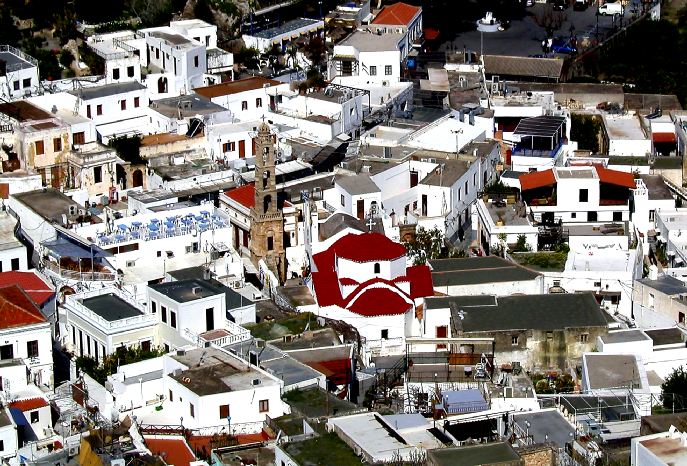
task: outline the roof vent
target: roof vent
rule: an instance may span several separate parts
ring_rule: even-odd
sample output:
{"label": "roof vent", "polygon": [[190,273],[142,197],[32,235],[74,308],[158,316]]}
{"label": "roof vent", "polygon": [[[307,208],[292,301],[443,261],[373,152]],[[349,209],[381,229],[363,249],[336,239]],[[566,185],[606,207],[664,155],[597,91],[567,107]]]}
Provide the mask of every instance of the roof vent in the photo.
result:
{"label": "roof vent", "polygon": [[201,294],[202,290],[201,287],[200,287],[197,286],[192,288],[192,292],[194,295],[198,295]]}
{"label": "roof vent", "polygon": [[252,385],[259,385],[261,384],[261,380],[256,378],[257,379],[252,379]]}

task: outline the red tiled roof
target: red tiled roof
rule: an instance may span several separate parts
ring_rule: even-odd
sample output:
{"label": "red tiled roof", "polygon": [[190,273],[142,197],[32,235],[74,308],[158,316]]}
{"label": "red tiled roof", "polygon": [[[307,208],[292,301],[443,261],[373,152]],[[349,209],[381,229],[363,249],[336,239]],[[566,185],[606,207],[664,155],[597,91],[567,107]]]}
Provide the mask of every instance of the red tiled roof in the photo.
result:
{"label": "red tiled roof", "polygon": [[10,407],[18,409],[23,412],[33,411],[33,410],[48,406],[47,401],[43,398],[38,397],[36,398],[32,398],[14,401],[10,403]]}
{"label": "red tiled roof", "polygon": [[334,272],[312,272],[312,278],[315,292],[317,299],[318,305],[322,307],[342,304],[343,300],[336,273]]}
{"label": "red tiled roof", "polygon": [[54,296],[54,292],[36,273],[32,272],[9,271],[0,273],[0,287],[16,284],[20,286],[29,296],[35,303],[41,306],[47,301]]}
{"label": "red tiled roof", "polygon": [[600,166],[595,166],[600,182],[629,188],[633,189],[637,187],[632,173],[625,172],[604,168]]}
{"label": "red tiled roof", "polygon": [[337,385],[340,385],[349,383],[351,379],[351,360],[346,358],[347,359],[338,359],[325,361],[309,362],[305,363],[305,364],[322,373],[331,382]]}
{"label": "red tiled roof", "polygon": [[347,309],[357,314],[365,316],[397,315],[406,313],[409,309],[413,308],[413,304],[407,302],[402,295],[395,291],[388,288],[374,287],[370,287],[364,291],[353,301],[347,307]]}
{"label": "red tiled roof", "polygon": [[342,278],[339,280],[342,286],[354,285],[358,285],[360,283],[355,280],[350,278]]}
{"label": "red tiled roof", "polygon": [[184,440],[180,438],[164,438],[166,439],[144,437],[145,442],[149,450],[153,453],[162,456],[166,464],[177,466],[188,466],[193,462],[197,460],[193,452]]}
{"label": "red tiled roof", "polygon": [[338,240],[326,251],[319,254],[330,254],[334,253],[337,257],[343,258],[357,262],[364,262],[387,261],[397,259],[407,254],[405,247],[401,244],[393,241],[384,235],[377,233],[371,233],[355,234],[349,233]]}
{"label": "red tiled roof", "polygon": [[407,277],[409,278],[411,285],[411,298],[415,299],[421,297],[433,296],[434,294],[431,271],[427,265],[416,266],[408,267],[406,271]]}
{"label": "red tiled roof", "polygon": [[401,2],[391,5],[385,6],[373,21],[372,24],[389,25],[402,25],[409,26],[411,22],[418,12],[421,11],[421,8]]}
{"label": "red tiled roof", "polygon": [[676,143],[676,135],[671,132],[653,132],[652,135],[652,141],[655,143]]}
{"label": "red tiled roof", "polygon": [[271,86],[282,84],[281,82],[269,79],[259,76],[255,76],[239,80],[224,82],[219,84],[203,87],[194,88],[193,91],[198,94],[207,98],[211,99],[215,97],[230,95],[253,90],[261,89],[267,84]]}
{"label": "red tiled roof", "polygon": [[46,320],[36,305],[27,294],[17,285],[11,285],[0,288],[0,328],[2,329],[19,327],[28,325],[44,323]]}
{"label": "red tiled roof", "polygon": [[556,179],[552,168],[548,170],[533,172],[521,175],[519,179],[521,186],[521,190],[523,191],[556,184]]}
{"label": "red tiled roof", "polygon": [[253,184],[246,184],[246,185],[226,191],[225,194],[231,199],[237,202],[243,206],[249,209],[255,207],[255,189]]}

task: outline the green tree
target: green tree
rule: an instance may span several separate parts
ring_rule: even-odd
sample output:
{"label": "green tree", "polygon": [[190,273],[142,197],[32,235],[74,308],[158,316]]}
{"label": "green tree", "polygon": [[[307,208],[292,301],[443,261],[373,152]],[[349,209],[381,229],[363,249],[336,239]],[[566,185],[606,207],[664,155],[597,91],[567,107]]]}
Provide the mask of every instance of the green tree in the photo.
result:
{"label": "green tree", "polygon": [[684,410],[687,406],[685,406],[685,400],[687,396],[687,372],[683,366],[680,366],[673,371],[665,380],[661,387],[661,400],[664,408],[671,410]]}
{"label": "green tree", "polygon": [[579,149],[588,150],[595,154],[599,152],[599,145],[598,136],[601,129],[601,125],[597,118],[592,115],[572,114],[571,119],[571,139],[578,142]]}
{"label": "green tree", "polygon": [[426,229],[422,227],[418,227],[414,237],[411,241],[404,242],[408,255],[416,266],[424,264],[429,260],[452,257],[465,257],[465,252],[446,244],[443,233],[438,228]]}
{"label": "green tree", "polygon": [[76,362],[77,368],[90,376],[101,384],[104,384],[108,376],[115,373],[120,365],[128,364],[158,357],[165,354],[164,348],[152,348],[145,350],[139,346],[133,347],[124,347],[120,348],[114,353],[103,358],[102,363],[98,363],[94,358],[88,357],[77,357]]}
{"label": "green tree", "polygon": [[74,60],[74,57],[71,51],[67,49],[63,49],[60,53],[59,59],[59,63],[66,68],[70,68],[71,65]]}
{"label": "green tree", "polygon": [[239,51],[234,54],[234,62],[240,64],[244,65],[248,69],[257,69],[259,66],[258,58],[259,56],[259,51],[254,48],[250,48],[242,47]]}

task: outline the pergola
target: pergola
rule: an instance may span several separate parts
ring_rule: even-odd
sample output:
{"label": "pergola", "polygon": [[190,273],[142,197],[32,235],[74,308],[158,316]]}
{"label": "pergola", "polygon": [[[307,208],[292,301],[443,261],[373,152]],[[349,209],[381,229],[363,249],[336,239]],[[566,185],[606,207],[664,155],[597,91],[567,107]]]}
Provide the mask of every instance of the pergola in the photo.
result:
{"label": "pergola", "polygon": [[[523,118],[518,124],[513,134],[520,137],[521,142],[529,140],[530,150],[541,149],[541,146],[535,148],[535,138],[539,141],[548,139],[549,150],[553,151],[558,145],[559,141],[564,137],[565,117],[544,115],[530,118]],[[522,143],[521,149],[527,149]]]}

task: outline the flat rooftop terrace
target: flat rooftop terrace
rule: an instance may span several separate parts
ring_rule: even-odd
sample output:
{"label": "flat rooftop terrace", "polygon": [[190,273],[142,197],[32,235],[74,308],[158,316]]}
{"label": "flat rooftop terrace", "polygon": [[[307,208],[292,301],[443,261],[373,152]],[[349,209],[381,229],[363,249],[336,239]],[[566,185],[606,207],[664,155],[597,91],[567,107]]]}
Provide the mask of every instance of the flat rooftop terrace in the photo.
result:
{"label": "flat rooftop terrace", "polygon": [[114,294],[110,293],[84,299],[81,301],[83,305],[96,314],[109,322],[111,322],[138,316],[144,314],[140,310],[131,305]]}

